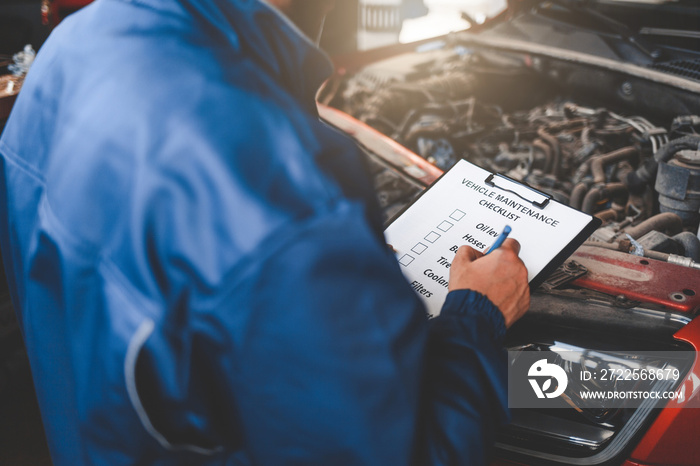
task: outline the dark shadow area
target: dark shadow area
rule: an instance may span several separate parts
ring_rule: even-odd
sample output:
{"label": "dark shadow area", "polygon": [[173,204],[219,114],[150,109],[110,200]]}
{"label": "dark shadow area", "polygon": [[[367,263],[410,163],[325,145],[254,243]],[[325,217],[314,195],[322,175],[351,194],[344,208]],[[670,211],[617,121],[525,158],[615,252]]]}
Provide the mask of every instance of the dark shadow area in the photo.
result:
{"label": "dark shadow area", "polygon": [[[0,464],[18,466],[36,466],[51,465],[51,461],[25,349],[12,305],[3,267],[0,265]],[[40,0],[9,0],[0,5],[0,76],[9,73],[7,67],[13,54],[22,50],[27,43],[39,48],[48,34],[48,28],[41,25],[40,10]],[[0,93],[0,133],[1,133],[15,98],[14,94]]]}
{"label": "dark shadow area", "polygon": [[39,409],[37,402],[28,360],[12,305],[4,271],[0,266],[0,464],[18,466],[40,466],[52,464],[46,441]]}
{"label": "dark shadow area", "polygon": [[42,24],[41,13],[41,0],[6,0],[0,3],[0,54],[10,55],[19,51],[27,44],[31,44],[35,50],[39,49],[50,33],[50,27]]}

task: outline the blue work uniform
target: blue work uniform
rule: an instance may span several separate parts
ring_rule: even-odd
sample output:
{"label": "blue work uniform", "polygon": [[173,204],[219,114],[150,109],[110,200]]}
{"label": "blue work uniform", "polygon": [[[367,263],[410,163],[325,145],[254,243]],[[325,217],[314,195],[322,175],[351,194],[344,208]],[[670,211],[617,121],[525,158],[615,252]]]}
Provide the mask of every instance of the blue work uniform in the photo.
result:
{"label": "blue work uniform", "polygon": [[361,154],[347,137],[319,122],[313,94],[332,69],[326,57],[277,11],[257,0],[100,0],[63,21],[39,52],[0,141],[0,222],[3,258],[30,361],[54,465],[214,464],[329,465],[478,464],[485,462],[495,426],[507,419],[503,316],[486,297],[466,289],[450,293],[440,316],[431,321],[384,242],[378,209]]}

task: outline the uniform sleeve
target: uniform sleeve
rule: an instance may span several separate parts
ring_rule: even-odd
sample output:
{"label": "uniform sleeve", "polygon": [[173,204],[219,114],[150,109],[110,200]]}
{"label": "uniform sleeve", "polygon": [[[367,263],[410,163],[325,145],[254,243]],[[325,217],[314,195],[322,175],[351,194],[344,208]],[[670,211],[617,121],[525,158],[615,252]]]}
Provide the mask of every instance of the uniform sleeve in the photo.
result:
{"label": "uniform sleeve", "polygon": [[[244,448],[253,464],[357,465],[418,464],[480,464],[496,423],[504,418],[505,363],[499,344],[504,330],[501,315],[484,296],[468,291],[451,292],[441,316],[429,321],[419,300],[404,279],[392,254],[365,223],[360,206],[344,203],[325,215],[302,221],[271,236],[261,248],[232,273],[230,287],[207,305],[192,311],[188,348],[192,356],[173,370],[175,381],[156,380],[170,375],[162,368],[177,357],[158,353],[177,346],[168,343],[169,334],[154,335],[146,346],[140,375],[146,386],[161,387],[151,399],[151,411],[161,417],[153,423],[164,427],[166,435],[181,439],[188,432],[212,445],[221,444],[227,449]],[[182,394],[207,394],[206,403],[200,397],[183,402]],[[187,363],[192,366],[187,378],[181,375]],[[194,383],[188,390],[177,384]]]}
{"label": "uniform sleeve", "polygon": [[495,428],[511,419],[507,407],[507,354],[502,344],[505,333],[505,324],[502,314],[484,295],[470,290],[457,290],[449,293],[439,316],[431,320],[426,351],[426,363],[423,373],[424,391],[422,399],[423,418],[418,426],[419,440],[415,464],[441,465],[446,464],[486,464]]}

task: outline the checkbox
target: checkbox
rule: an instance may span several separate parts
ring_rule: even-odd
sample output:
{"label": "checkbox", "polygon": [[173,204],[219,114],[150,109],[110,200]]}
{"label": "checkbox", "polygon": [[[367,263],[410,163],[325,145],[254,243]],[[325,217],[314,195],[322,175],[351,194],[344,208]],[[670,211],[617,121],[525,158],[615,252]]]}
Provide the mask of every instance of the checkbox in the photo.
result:
{"label": "checkbox", "polygon": [[427,246],[424,244],[420,242],[419,241],[411,250],[411,251],[419,255],[427,249]]}
{"label": "checkbox", "polygon": [[442,236],[436,232],[432,231],[424,238],[427,242],[433,243]]}
{"label": "checkbox", "polygon": [[466,213],[458,209],[454,211],[450,216],[453,220],[458,221],[462,219],[466,214]]}
{"label": "checkbox", "polygon": [[443,221],[437,228],[442,231],[445,232],[447,232],[453,225],[453,223],[447,221]]}
{"label": "checkbox", "polygon": [[408,254],[404,254],[400,259],[399,262],[401,265],[406,266],[410,265],[413,262],[414,258],[414,257]]}

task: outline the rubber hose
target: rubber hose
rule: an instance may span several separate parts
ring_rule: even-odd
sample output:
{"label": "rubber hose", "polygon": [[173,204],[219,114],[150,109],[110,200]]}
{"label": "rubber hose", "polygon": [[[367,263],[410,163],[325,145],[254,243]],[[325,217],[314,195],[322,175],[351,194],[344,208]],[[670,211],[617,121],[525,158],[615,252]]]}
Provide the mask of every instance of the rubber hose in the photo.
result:
{"label": "rubber hose", "polygon": [[667,162],[678,152],[682,150],[700,150],[700,136],[686,136],[671,141],[667,144],[661,147],[654,155],[655,162]]}
{"label": "rubber hose", "polygon": [[672,236],[682,231],[682,220],[676,213],[665,212],[667,213],[661,213],[647,219],[634,227],[629,227],[623,231],[636,239],[641,237],[652,230],[662,231],[668,231]]}
{"label": "rubber hose", "polygon": [[574,208],[580,210],[584,198],[589,189],[590,183],[580,182],[573,189],[571,193],[569,205]]}
{"label": "rubber hose", "polygon": [[635,146],[629,146],[620,149],[592,159],[591,166],[591,170],[595,183],[603,183],[606,181],[605,172],[605,166],[624,160],[628,160],[633,155],[637,153]]}
{"label": "rubber hose", "polygon": [[595,214],[594,216],[600,219],[605,223],[609,221],[611,221],[616,220],[618,216],[618,212],[614,209],[606,209],[608,210],[601,211]]}
{"label": "rubber hose", "polygon": [[685,256],[690,258],[697,262],[700,262],[700,239],[694,234],[690,232],[682,232],[672,237],[672,239],[676,241],[682,245],[685,252]]}
{"label": "rubber hose", "polygon": [[552,158],[552,152],[550,146],[540,139],[535,139],[533,142],[533,147],[539,149],[544,153],[545,157],[545,164],[543,170],[546,173],[551,170]]}
{"label": "rubber hose", "polygon": [[[594,187],[587,193],[583,201],[581,208],[582,211],[589,214],[593,214],[599,202],[605,199],[622,197],[623,195],[627,198],[628,192],[626,186],[622,183],[611,183],[606,185]],[[625,202],[621,202],[621,204],[627,203],[625,198]]]}
{"label": "rubber hose", "polygon": [[623,161],[618,163],[616,169],[615,176],[618,181],[623,182],[626,180],[629,174],[634,171],[634,169],[631,164],[627,161]]}
{"label": "rubber hose", "polygon": [[548,144],[552,147],[553,154],[551,170],[551,174],[558,178],[558,173],[561,156],[560,151],[560,147],[557,138],[551,135],[543,128],[539,128],[537,131],[538,136],[544,140]]}

